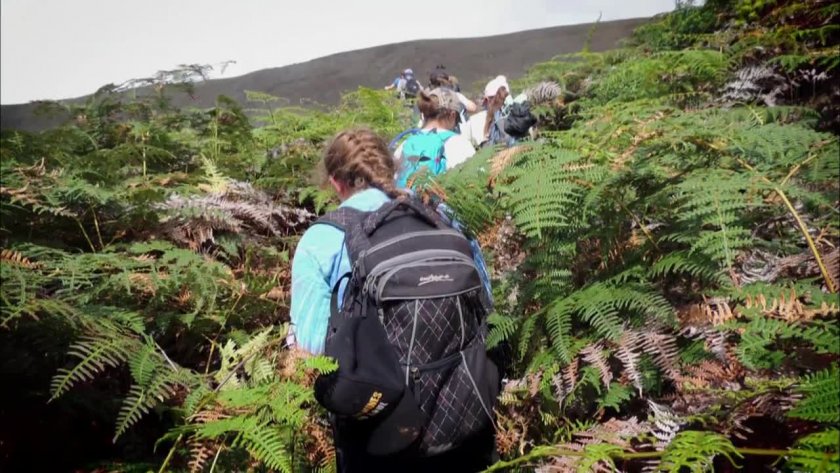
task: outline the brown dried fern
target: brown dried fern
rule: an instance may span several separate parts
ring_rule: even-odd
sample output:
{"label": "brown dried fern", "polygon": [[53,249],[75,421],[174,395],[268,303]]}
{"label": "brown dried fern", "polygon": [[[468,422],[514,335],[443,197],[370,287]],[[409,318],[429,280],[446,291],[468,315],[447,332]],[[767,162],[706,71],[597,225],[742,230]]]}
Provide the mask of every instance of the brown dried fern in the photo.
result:
{"label": "brown dried fern", "polygon": [[638,366],[640,355],[636,350],[640,345],[643,338],[640,333],[630,330],[625,330],[620,339],[616,356],[622,363],[624,367],[624,372],[631,381],[641,396],[643,391],[642,384],[642,373],[639,371]]}
{"label": "brown dried fern", "polygon": [[656,331],[650,331],[642,334],[642,339],[641,350],[652,356],[654,363],[672,380],[676,380],[680,378],[679,360],[679,351],[676,338],[671,335]]}
{"label": "brown dried fern", "polygon": [[584,361],[597,368],[604,386],[608,387],[613,379],[613,375],[610,369],[605,356],[603,345],[599,342],[588,345],[583,349],[582,349],[580,353]]}
{"label": "brown dried fern", "polygon": [[498,177],[514,160],[516,156],[529,149],[529,148],[523,145],[519,145],[503,149],[493,156],[490,161],[490,176],[488,182],[488,186],[493,187],[495,182]]}
{"label": "brown dried fern", "polygon": [[28,269],[38,269],[43,266],[39,263],[33,262],[18,251],[8,249],[0,250],[0,261],[15,266],[22,267]]}
{"label": "brown dried fern", "polygon": [[562,372],[562,376],[563,378],[566,391],[570,393],[573,392],[577,384],[578,373],[579,365],[579,359],[575,357],[572,362],[567,365]]}
{"label": "brown dried fern", "polygon": [[190,452],[190,458],[188,465],[190,473],[197,473],[203,471],[210,457],[213,456],[218,449],[218,444],[209,440],[204,440],[193,437],[189,440],[188,444]]}

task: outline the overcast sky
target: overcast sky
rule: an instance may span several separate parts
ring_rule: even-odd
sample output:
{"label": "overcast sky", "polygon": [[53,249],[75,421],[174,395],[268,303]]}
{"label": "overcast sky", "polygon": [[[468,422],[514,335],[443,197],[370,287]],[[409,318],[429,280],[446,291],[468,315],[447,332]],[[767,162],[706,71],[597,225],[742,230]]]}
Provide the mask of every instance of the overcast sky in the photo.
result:
{"label": "overcast sky", "polygon": [[634,0],[617,2],[613,0],[429,0],[409,1],[391,0],[159,0],[1,0],[0,5],[0,103],[8,104],[40,99],[58,99],[85,95],[108,83],[118,83],[186,63],[215,64],[230,60],[237,61],[226,69],[225,78],[261,69],[282,66],[338,52],[415,39],[484,36],[552,26],[592,22],[602,11],[604,20],[644,17],[673,9],[675,0]]}

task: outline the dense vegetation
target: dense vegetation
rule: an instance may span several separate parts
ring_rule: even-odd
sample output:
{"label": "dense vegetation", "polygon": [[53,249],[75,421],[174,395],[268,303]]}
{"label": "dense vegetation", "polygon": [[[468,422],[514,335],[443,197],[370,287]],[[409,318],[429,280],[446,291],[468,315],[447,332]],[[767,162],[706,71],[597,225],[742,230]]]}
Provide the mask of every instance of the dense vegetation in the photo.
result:
{"label": "dense vegetation", "polygon": [[[536,65],[513,85],[518,91],[550,80],[562,85],[563,97],[540,105],[541,138],[508,150],[485,150],[434,185],[482,243],[492,266],[496,302],[491,339],[511,360],[498,412],[499,471],[727,471],[734,465],[792,471],[838,471],[840,463],[840,300],[840,221],[837,81],[840,7],[834,2],[715,0],[697,8],[687,4],[641,28],[623,48],[603,53],[583,52]],[[0,469],[128,471],[332,470],[329,429],[308,388],[316,372],[334,368],[328,358],[305,358],[285,345],[290,260],[297,238],[317,214],[336,204],[312,179],[323,141],[340,129],[363,124],[391,137],[410,123],[410,111],[388,95],[363,89],[346,96],[340,106],[325,112],[278,107],[278,99],[253,91],[246,111],[222,96],[211,110],[176,110],[166,100],[190,71],[155,84],[154,93],[132,97],[108,86],[81,105],[61,105],[74,119],[61,127],[37,134],[3,131],[0,159],[0,277],[0,363],[5,382],[0,405]]]}

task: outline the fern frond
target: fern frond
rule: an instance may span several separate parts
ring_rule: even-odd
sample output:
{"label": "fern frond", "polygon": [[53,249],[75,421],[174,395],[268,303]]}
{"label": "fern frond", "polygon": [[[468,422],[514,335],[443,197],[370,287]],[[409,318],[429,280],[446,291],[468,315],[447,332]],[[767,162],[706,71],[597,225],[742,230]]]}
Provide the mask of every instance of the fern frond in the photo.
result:
{"label": "fern frond", "polygon": [[147,339],[146,342],[140,350],[132,355],[128,363],[132,376],[137,384],[142,386],[148,384],[151,380],[156,370],[158,370],[163,366],[161,357],[157,350],[157,347],[151,339]]}
{"label": "fern frond", "polygon": [[285,447],[285,442],[276,428],[265,424],[258,424],[254,422],[241,432],[238,445],[245,447],[254,458],[261,461],[270,468],[286,473],[293,473],[291,456]]}
{"label": "fern frond", "polygon": [[692,472],[701,472],[712,471],[714,458],[719,455],[725,457],[731,464],[735,464],[734,457],[742,458],[731,442],[725,437],[717,433],[701,431],[684,431],[676,435],[665,450],[657,471],[673,473],[678,473],[686,469]]}
{"label": "fern frond", "polygon": [[638,367],[640,356],[636,349],[641,345],[642,339],[642,335],[634,331],[627,330],[622,334],[616,356],[623,364],[625,373],[629,376],[640,395],[642,395],[643,386],[642,385],[642,374]]}
{"label": "fern frond", "polygon": [[583,360],[598,369],[604,387],[609,387],[613,377],[612,372],[607,362],[607,358],[604,354],[604,349],[601,343],[597,342],[589,345],[580,351]]}
{"label": "fern frond", "polygon": [[198,439],[193,436],[188,443],[190,454],[188,465],[190,473],[199,473],[203,471],[210,457],[218,450],[218,446],[216,443]]}
{"label": "fern frond", "polygon": [[549,306],[546,312],[546,322],[551,340],[552,346],[561,362],[566,363],[571,363],[571,351],[572,335],[571,331],[573,306],[570,300],[563,300]]}
{"label": "fern frond", "polygon": [[614,459],[612,458],[624,452],[621,447],[607,443],[592,443],[585,446],[583,453],[583,457],[578,460],[577,467],[577,472],[605,471],[617,471]]}
{"label": "fern frond", "polygon": [[830,472],[836,472],[840,471],[840,435],[840,430],[833,428],[807,435],[797,440],[795,447],[787,458],[786,465],[797,471]]}
{"label": "fern frond", "polygon": [[657,440],[656,447],[661,447],[667,445],[675,438],[681,427],[685,422],[668,407],[649,400],[648,405],[654,415],[652,421],[655,428],[650,432]]}
{"label": "fern frond", "polygon": [[38,269],[40,265],[31,261],[31,260],[18,251],[7,249],[2,249],[0,252],[0,262],[18,266],[28,269]]}
{"label": "fern frond", "polygon": [[679,361],[679,351],[676,338],[670,335],[655,331],[647,331],[643,333],[643,339],[641,346],[642,351],[651,355],[655,364],[672,380],[676,380],[680,378]]}
{"label": "fern frond", "polygon": [[114,443],[124,433],[154,407],[170,398],[176,392],[176,388],[186,386],[188,382],[188,375],[178,370],[167,369],[162,372],[157,372],[153,378],[145,385],[136,384],[131,387],[128,394],[124,400],[117,418],[115,435],[113,439]]}
{"label": "fern frond", "polygon": [[599,409],[610,408],[618,412],[619,412],[623,403],[631,399],[634,393],[630,387],[617,383],[611,383],[608,387],[604,395],[598,399],[598,405]]}
{"label": "fern frond", "polygon": [[804,396],[788,414],[789,416],[818,422],[833,423],[840,423],[840,370],[836,365],[832,368],[820,371],[805,377],[802,383],[796,390]]}
{"label": "fern frond", "polygon": [[92,380],[96,375],[109,367],[114,368],[125,362],[139,347],[138,341],[114,334],[109,336],[84,336],[70,347],[67,354],[80,360],[72,369],[59,369],[57,374],[53,377],[51,384],[51,401],[62,395],[79,382]]}

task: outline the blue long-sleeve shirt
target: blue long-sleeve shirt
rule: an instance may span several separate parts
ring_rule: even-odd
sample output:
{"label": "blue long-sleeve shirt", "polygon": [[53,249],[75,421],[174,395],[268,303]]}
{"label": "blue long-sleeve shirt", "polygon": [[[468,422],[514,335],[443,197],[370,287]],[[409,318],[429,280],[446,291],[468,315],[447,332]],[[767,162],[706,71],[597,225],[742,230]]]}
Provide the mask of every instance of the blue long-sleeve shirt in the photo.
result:
{"label": "blue long-sleeve shirt", "polygon": [[[313,225],[303,235],[297,247],[292,265],[291,319],[294,338],[297,345],[310,353],[318,354],[323,353],[330,312],[329,306],[333,287],[340,277],[351,270],[349,258],[344,242],[344,232],[329,225]],[[389,201],[389,197],[379,189],[371,188],[355,194],[342,203],[340,207],[349,207],[364,211],[372,211]],[[338,300],[343,300],[344,285],[342,283]]]}
{"label": "blue long-sleeve shirt", "polygon": [[[297,247],[292,265],[292,284],[291,307],[292,332],[296,346],[314,354],[323,353],[330,314],[330,305],[332,290],[339,278],[351,270],[350,261],[344,241],[344,232],[330,225],[313,225],[303,235]],[[364,211],[373,211],[390,200],[385,193],[377,189],[371,188],[355,194],[342,203],[340,207],[349,207]],[[490,287],[484,261],[476,241],[471,241],[474,257],[489,297]],[[345,280],[339,288],[339,301],[343,300]],[[461,230],[460,225],[456,222],[450,222],[454,228]]]}

